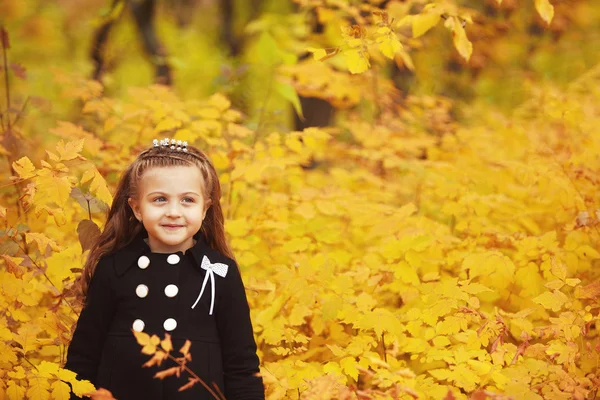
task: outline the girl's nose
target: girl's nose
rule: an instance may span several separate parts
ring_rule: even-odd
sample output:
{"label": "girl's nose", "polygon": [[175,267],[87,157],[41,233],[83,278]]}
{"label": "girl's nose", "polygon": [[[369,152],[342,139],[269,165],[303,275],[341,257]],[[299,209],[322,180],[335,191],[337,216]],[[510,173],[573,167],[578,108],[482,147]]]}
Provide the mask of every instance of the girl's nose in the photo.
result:
{"label": "girl's nose", "polygon": [[180,211],[178,204],[174,203],[171,203],[168,207],[166,213],[167,216],[178,216],[181,214]]}

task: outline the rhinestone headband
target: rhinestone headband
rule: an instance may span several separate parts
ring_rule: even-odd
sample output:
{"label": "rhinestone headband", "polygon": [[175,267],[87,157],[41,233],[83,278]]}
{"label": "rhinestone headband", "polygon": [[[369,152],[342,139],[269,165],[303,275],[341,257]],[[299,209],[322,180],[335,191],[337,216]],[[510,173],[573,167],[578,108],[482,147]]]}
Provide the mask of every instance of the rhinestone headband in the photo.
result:
{"label": "rhinestone headband", "polygon": [[155,148],[157,147],[171,149],[171,150],[187,152],[187,148],[188,142],[179,140],[165,138],[159,141],[158,139],[154,139],[153,142]]}

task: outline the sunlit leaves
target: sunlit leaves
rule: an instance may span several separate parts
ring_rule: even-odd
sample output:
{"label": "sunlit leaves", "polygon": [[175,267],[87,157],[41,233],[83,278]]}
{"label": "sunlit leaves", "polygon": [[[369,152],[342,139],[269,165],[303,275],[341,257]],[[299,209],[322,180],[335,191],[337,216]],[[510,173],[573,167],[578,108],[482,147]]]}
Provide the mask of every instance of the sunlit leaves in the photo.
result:
{"label": "sunlit leaves", "polygon": [[81,179],[81,183],[85,183],[89,182],[89,187],[91,192],[100,200],[106,204],[112,204],[112,195],[111,195],[105,180],[95,167],[91,167],[85,171]]}
{"label": "sunlit leaves", "polygon": [[467,37],[466,32],[464,28],[464,21],[456,17],[448,17],[443,25],[451,31],[454,45],[456,49],[463,58],[468,61],[470,58],[473,51],[473,46]]}
{"label": "sunlit leaves", "polygon": [[554,311],[559,311],[568,300],[568,298],[565,294],[558,290],[555,290],[551,292],[546,292],[532,299],[535,302],[541,305],[545,308]]}
{"label": "sunlit leaves", "polygon": [[551,4],[549,0],[534,0],[536,9],[544,21],[548,24],[550,24],[554,16],[554,8],[552,4]]}
{"label": "sunlit leaves", "polygon": [[31,178],[31,177],[35,176],[35,172],[36,168],[35,167],[29,158],[25,156],[18,160],[13,163],[13,168],[20,178],[25,179]]}
{"label": "sunlit leaves", "polygon": [[441,18],[440,14],[436,12],[423,12],[425,13],[418,14],[412,17],[412,35],[416,38],[421,36],[437,25]]}

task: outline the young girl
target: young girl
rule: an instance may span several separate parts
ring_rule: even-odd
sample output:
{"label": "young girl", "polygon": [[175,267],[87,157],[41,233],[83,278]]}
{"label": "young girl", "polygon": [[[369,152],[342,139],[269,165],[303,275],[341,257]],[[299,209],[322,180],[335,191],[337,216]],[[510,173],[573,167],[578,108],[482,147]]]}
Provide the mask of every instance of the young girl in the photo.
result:
{"label": "young girl", "polygon": [[246,295],[238,267],[225,239],[223,215],[220,204],[221,189],[215,169],[205,154],[184,142],[164,139],[140,154],[122,176],[103,232],[89,253],[80,282],[85,302],[70,344],[65,368],[77,372],[78,378],[90,380],[97,388],[107,388],[117,400],[190,399],[214,399],[200,383],[179,393],[178,388],[187,382],[187,376],[171,376],[161,380],[153,377],[156,372],[177,365],[167,360],[159,367],[141,367],[150,357],[141,353],[141,346],[137,343],[132,330],[164,337],[166,332],[171,335],[175,352],[189,339],[192,343],[191,348],[192,361],[187,364],[210,387],[214,381],[227,399],[265,399],[262,379],[258,376],[259,364]]}

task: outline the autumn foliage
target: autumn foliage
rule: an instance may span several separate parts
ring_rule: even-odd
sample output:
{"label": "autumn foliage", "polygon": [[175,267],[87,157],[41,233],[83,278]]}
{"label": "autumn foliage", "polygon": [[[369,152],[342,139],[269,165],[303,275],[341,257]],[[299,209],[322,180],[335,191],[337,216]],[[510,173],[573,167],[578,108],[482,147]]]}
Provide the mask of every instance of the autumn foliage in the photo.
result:
{"label": "autumn foliage", "polygon": [[[0,266],[0,399],[65,399],[95,390],[61,367],[79,309],[72,289],[91,243],[104,221],[117,178],[135,155],[163,136],[186,140],[208,152],[220,175],[227,232],[246,285],[268,399],[334,399],[593,399],[598,393],[600,262],[600,134],[600,54],[580,56],[575,73],[558,69],[562,50],[572,56],[584,33],[600,20],[600,8],[592,2],[481,1],[496,12],[494,20],[470,2],[391,1],[383,12],[377,2],[295,1],[324,26],[321,36],[298,33],[306,28],[294,12],[278,20],[266,14],[246,27],[253,39],[244,60],[252,67],[240,85],[253,95],[239,100],[240,88],[197,89],[181,60],[180,87],[119,83],[119,74],[138,79],[125,63],[104,86],[86,79],[56,55],[58,68],[35,64],[19,42],[36,43],[43,28],[58,41],[53,19],[72,10],[66,4],[36,16],[21,7],[28,2],[8,1],[2,10],[11,17],[2,37],[3,50],[1,119]],[[275,111],[289,107],[303,112],[298,95],[318,97],[332,104],[338,113],[332,126],[292,131]],[[194,347],[181,349],[180,366],[163,372],[159,378],[180,380],[186,390],[206,390],[185,364],[186,358],[194,355]],[[152,366],[173,355],[170,339],[136,334]],[[396,68],[420,81],[401,92],[387,72]],[[548,40],[531,38],[515,20],[526,20]],[[510,65],[528,59],[528,72]],[[443,62],[455,69],[437,74]],[[441,91],[432,94],[430,83],[435,80]],[[224,397],[207,382],[216,399]],[[56,57],[41,48],[44,59]],[[507,85],[516,75],[519,87]],[[60,56],[60,43],[50,43]]]}

